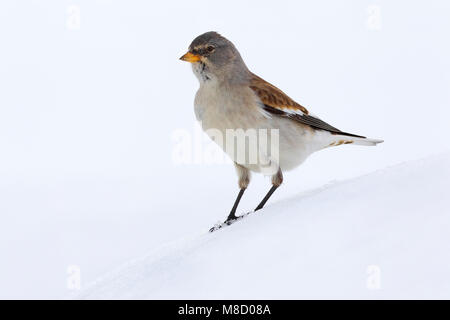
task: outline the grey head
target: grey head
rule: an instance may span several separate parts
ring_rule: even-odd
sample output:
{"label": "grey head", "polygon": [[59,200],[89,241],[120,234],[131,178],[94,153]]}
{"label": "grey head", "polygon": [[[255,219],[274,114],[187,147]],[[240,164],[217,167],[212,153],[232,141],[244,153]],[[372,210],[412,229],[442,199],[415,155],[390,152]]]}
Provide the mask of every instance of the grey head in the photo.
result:
{"label": "grey head", "polygon": [[227,39],[216,32],[207,32],[195,38],[190,45],[187,53],[179,59],[192,63],[193,72],[202,84],[210,80],[215,81],[240,82],[245,81],[249,78],[249,72],[238,51],[235,47],[232,42]]}

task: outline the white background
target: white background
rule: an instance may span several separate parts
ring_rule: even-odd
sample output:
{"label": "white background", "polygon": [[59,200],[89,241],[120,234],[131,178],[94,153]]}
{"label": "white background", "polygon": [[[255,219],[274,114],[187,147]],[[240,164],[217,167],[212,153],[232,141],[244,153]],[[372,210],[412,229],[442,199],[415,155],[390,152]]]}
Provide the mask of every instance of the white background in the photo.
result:
{"label": "white background", "polygon": [[[285,175],[285,183],[270,201],[276,201],[337,179],[350,178],[401,162],[449,150],[450,48],[448,43],[450,26],[450,2],[446,1],[200,1],[166,1],[162,2],[105,0],[65,1],[23,1],[3,0],[0,7],[0,298],[59,298],[70,293],[66,285],[68,265],[80,266],[82,286],[118,265],[166,242],[204,230],[226,216],[238,190],[233,167],[229,165],[177,164],[173,162],[173,131],[183,129],[194,132],[193,100],[198,84],[187,63],[178,60],[195,36],[214,29],[233,41],[251,70],[277,86],[322,119],[343,130],[386,140],[384,144],[374,148],[347,146],[332,148],[313,155],[303,166]],[[271,185],[268,178],[255,176],[242,202],[241,211],[253,208]],[[72,5],[80,10],[80,24],[74,26]],[[373,5],[380,10],[380,16],[373,18]]]}

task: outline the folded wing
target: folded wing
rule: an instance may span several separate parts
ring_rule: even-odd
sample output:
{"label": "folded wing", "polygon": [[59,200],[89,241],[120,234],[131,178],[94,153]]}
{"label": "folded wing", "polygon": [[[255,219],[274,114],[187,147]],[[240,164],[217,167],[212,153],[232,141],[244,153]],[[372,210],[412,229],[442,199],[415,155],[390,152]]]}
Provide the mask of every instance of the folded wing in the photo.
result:
{"label": "folded wing", "polygon": [[298,122],[311,127],[315,129],[327,131],[331,133],[346,136],[362,138],[366,138],[363,136],[357,135],[341,131],[316,117],[311,115],[307,109],[290,98],[284,92],[256,75],[252,74],[252,78],[250,87],[259,98],[262,104],[262,108],[267,112],[271,114],[291,119]]}

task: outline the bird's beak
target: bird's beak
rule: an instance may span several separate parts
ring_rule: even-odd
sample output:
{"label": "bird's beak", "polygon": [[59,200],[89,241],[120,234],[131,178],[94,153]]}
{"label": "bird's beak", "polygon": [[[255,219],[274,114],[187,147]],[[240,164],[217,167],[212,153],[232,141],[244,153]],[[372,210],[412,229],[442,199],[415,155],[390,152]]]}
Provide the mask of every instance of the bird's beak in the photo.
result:
{"label": "bird's beak", "polygon": [[187,52],[187,53],[183,55],[180,59],[181,60],[193,63],[201,60],[201,57],[198,55],[190,53],[192,52]]}

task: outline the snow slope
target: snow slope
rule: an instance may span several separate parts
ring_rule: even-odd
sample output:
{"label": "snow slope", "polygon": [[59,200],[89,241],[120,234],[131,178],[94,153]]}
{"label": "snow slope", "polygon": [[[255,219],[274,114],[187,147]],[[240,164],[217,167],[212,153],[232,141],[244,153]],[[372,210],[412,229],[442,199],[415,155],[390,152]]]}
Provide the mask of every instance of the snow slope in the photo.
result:
{"label": "snow slope", "polygon": [[230,227],[211,234],[205,230],[197,237],[176,241],[122,267],[98,280],[83,291],[77,298],[92,299],[121,298],[158,299],[163,298],[176,299],[218,298],[231,299],[373,298],[450,298],[450,153],[401,164],[348,181],[338,182],[278,203],[270,203],[264,210]]}

